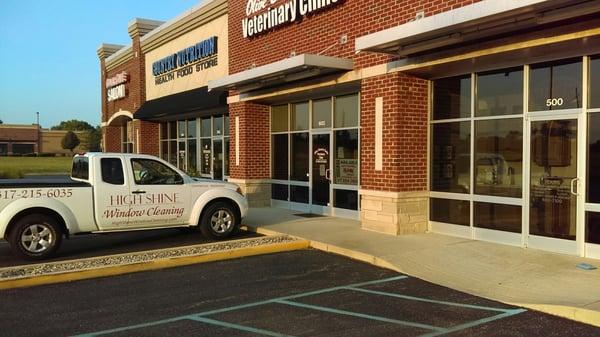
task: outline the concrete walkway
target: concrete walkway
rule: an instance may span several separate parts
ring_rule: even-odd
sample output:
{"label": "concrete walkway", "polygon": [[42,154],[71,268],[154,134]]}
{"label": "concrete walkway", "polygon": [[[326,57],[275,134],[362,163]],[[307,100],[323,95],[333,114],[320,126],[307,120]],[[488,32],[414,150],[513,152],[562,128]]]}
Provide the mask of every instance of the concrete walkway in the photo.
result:
{"label": "concrete walkway", "polygon": [[362,230],[358,221],[329,217],[305,218],[296,216],[299,212],[270,208],[252,208],[244,222],[248,227],[283,233],[311,240],[314,247],[320,248],[369,261],[430,282],[478,296],[526,307],[600,326],[600,269],[586,271],[576,268],[577,263],[586,262],[600,267],[600,260],[589,259],[460,238],[430,233],[404,236],[393,236]]}

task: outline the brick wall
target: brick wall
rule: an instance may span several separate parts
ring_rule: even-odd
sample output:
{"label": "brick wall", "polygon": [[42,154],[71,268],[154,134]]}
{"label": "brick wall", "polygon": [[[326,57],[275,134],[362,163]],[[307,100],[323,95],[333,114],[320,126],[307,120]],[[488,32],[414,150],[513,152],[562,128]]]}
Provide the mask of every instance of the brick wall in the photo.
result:
{"label": "brick wall", "polygon": [[160,124],[151,122],[137,120],[134,128],[139,131],[139,153],[152,155],[159,156],[159,130]]}
{"label": "brick wall", "polygon": [[477,2],[480,0],[346,0],[341,4],[305,17],[302,21],[279,27],[273,30],[251,38],[243,38],[242,21],[246,16],[245,11],[247,0],[229,0],[229,73],[232,74],[246,70],[254,64],[258,66],[281,60],[290,56],[292,51],[297,54],[308,53],[317,54],[337,43],[342,35],[348,35],[348,44],[336,45],[326,51],[324,55],[355,59],[356,69],[392,60],[390,56],[364,52],[356,55],[354,41],[358,37],[402,24],[414,18],[417,12],[422,11],[428,16]]}
{"label": "brick wall", "polygon": [[[387,191],[422,191],[427,189],[427,129],[428,125],[427,114],[427,81],[399,73],[385,75],[362,80],[361,105],[361,185],[363,189]],[[383,167],[381,171],[375,171],[375,101],[376,97],[383,97],[383,141],[382,145]]]}
{"label": "brick wall", "polygon": [[[270,178],[270,167],[269,160],[270,156],[269,125],[269,106],[250,103],[236,103],[229,106],[230,118],[230,177],[236,179],[265,179]],[[239,117],[239,138],[240,165],[236,167],[235,152],[236,130],[235,125],[236,117]]]}
{"label": "brick wall", "polygon": [[105,152],[121,152],[121,127],[112,127],[108,126],[103,128],[103,130],[105,137],[105,148],[102,150]]}

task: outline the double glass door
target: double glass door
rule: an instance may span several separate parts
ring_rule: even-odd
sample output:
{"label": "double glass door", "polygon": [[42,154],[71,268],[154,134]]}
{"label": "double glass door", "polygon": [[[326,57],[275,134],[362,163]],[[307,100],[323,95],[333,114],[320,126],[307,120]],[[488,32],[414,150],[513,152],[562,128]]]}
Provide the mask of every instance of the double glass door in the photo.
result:
{"label": "double glass door", "polygon": [[571,254],[578,254],[578,249],[577,241],[581,239],[578,234],[578,228],[584,228],[579,210],[583,204],[580,181],[583,174],[580,160],[584,158],[580,148],[580,133],[579,118],[577,114],[560,117],[532,117],[528,123],[530,134],[529,141],[530,157],[528,227],[527,246],[534,248],[539,248]]}

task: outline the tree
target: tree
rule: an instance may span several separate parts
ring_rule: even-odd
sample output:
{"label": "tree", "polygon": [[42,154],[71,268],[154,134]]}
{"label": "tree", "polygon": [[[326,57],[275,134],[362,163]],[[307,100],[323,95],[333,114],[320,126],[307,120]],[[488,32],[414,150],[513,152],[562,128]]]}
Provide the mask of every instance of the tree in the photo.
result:
{"label": "tree", "polygon": [[76,134],[72,131],[68,131],[63,138],[61,142],[61,145],[63,149],[68,149],[72,152],[80,143],[80,141]]}
{"label": "tree", "polygon": [[95,129],[92,125],[87,122],[73,119],[74,120],[63,121],[61,122],[57,125],[52,127],[51,129],[54,130],[80,131],[90,131]]}
{"label": "tree", "polygon": [[89,151],[96,152],[101,151],[100,142],[101,144],[102,134],[101,128],[102,127],[98,126],[97,127],[93,129],[88,132],[88,143]]}

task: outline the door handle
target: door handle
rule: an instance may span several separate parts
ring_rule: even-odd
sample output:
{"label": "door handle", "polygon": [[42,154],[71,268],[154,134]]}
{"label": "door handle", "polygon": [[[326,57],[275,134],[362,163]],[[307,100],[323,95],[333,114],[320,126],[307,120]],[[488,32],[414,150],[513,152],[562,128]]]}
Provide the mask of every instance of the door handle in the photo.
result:
{"label": "door handle", "polygon": [[[578,191],[579,193],[578,183],[580,179],[578,178],[573,178],[571,181],[571,194],[577,196],[579,195]],[[575,191],[575,187],[577,186],[577,191]]]}
{"label": "door handle", "polygon": [[326,169],[325,174],[325,178],[330,181],[331,181],[331,171],[330,169]]}
{"label": "door handle", "polygon": [[133,191],[132,194],[145,194],[146,192],[147,191],[139,190],[135,190],[137,191]]}

